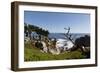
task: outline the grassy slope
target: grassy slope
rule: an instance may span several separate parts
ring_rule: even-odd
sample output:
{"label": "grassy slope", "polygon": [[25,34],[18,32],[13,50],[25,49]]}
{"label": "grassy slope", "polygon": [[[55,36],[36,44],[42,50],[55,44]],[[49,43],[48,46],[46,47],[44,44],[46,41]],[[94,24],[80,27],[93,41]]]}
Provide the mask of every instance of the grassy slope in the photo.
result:
{"label": "grassy slope", "polygon": [[64,52],[58,55],[53,55],[49,53],[44,53],[40,52],[40,49],[33,47],[30,43],[26,43],[28,44],[25,44],[25,47],[24,54],[25,52],[24,56],[24,60],[27,61],[41,61],[45,60],[43,61],[48,60],[59,60],[72,59],[80,59],[85,58],[84,54],[83,56],[82,53],[78,50],[71,52]]}

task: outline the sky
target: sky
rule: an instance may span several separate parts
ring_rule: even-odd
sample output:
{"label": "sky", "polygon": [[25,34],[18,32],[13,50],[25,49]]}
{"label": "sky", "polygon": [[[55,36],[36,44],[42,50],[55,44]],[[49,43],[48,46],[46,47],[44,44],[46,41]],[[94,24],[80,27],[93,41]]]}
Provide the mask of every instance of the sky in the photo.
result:
{"label": "sky", "polygon": [[25,23],[38,26],[44,29],[49,31],[51,33],[64,33],[65,31],[64,27],[65,28],[71,27],[69,28],[71,28],[70,32],[73,33],[90,33],[90,14],[80,13],[71,13],[57,12],[46,12],[32,11],[24,11],[24,23]]}

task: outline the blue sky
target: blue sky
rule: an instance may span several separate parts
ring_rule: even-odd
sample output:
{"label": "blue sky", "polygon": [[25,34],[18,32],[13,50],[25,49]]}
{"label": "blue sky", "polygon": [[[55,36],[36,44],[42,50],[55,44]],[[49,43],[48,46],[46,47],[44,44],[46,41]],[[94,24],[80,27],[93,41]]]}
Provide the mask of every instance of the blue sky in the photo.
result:
{"label": "blue sky", "polygon": [[24,22],[30,24],[38,26],[47,30],[49,30],[49,32],[53,33],[57,32],[55,33],[64,33],[65,32],[64,28],[66,28],[70,27],[71,29],[71,33],[90,33],[90,15],[89,14],[77,13],[68,13],[54,12],[46,12],[32,11],[24,11]]}

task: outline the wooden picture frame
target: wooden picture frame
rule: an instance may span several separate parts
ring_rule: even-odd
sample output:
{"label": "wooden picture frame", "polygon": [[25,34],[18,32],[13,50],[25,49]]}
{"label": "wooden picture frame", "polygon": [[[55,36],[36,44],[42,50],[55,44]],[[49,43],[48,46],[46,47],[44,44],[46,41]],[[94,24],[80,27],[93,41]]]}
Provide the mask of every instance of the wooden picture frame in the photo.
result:
{"label": "wooden picture frame", "polygon": [[[16,1],[11,3],[11,70],[15,71],[19,71],[36,70],[41,70],[52,69],[69,68],[84,67],[88,67],[97,66],[97,7],[95,6],[89,6],[77,5],[61,4],[42,3],[28,2],[20,2]],[[90,32],[89,32],[91,37],[90,39],[90,45],[94,45],[89,47],[89,49],[91,48],[91,51],[90,49],[89,51],[90,58],[82,59],[76,59],[76,58],[69,60],[68,61],[64,59],[58,60],[55,61],[55,58],[52,62],[51,60],[49,61],[45,61],[40,60],[39,63],[37,62],[39,61],[34,61],[31,63],[27,63],[31,65],[23,65],[26,63],[21,63],[25,61],[24,56],[25,58],[24,52],[22,52],[22,48],[26,47],[21,45],[23,45],[23,44],[22,40],[23,42],[25,40],[25,36],[24,36],[24,40],[23,40],[23,36],[25,33],[24,34],[25,27],[24,29],[25,21],[25,12],[24,12],[25,10],[30,12],[32,9],[33,13],[35,9],[38,15],[38,12],[46,14],[45,11],[46,12],[50,13],[50,16],[53,12],[57,14],[59,15],[57,16],[59,16],[61,12],[63,16],[63,13],[67,14],[67,13],[71,14],[69,13],[76,14],[83,14],[81,13],[89,15],[89,20],[88,18],[90,25],[90,27],[88,27],[88,24],[87,27],[88,28],[90,28]],[[76,62],[75,64],[71,62]],[[59,26],[61,25],[57,26],[57,29]],[[60,30],[59,28],[57,31]],[[74,20],[71,21],[74,22]],[[80,25],[79,28],[81,28]],[[65,29],[67,30],[66,27]],[[23,55],[23,60],[22,58]],[[85,28],[84,30],[86,30]],[[21,36],[22,36],[21,38],[20,36]],[[77,20],[77,17],[76,18]],[[91,33],[92,32],[94,33]],[[20,47],[21,46],[23,47]],[[40,62],[41,61],[41,64]],[[53,65],[54,64],[56,65]]]}

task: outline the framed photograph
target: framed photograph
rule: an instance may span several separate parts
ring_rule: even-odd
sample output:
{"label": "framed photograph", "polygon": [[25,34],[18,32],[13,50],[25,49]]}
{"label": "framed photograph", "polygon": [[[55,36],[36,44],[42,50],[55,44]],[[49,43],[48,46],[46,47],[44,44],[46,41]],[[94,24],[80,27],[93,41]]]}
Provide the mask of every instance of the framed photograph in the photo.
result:
{"label": "framed photograph", "polygon": [[97,7],[95,6],[72,5],[64,4],[56,4],[42,3],[22,2],[12,2],[11,5],[11,68],[13,71],[17,71],[36,70],[54,69],[67,68],[86,67],[98,66],[97,65]]}

